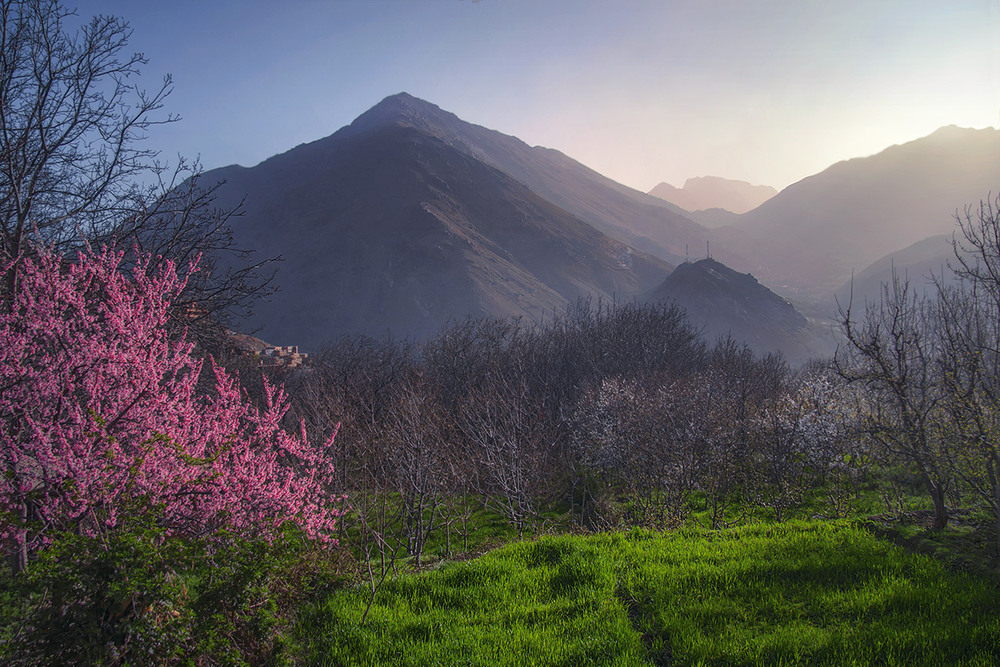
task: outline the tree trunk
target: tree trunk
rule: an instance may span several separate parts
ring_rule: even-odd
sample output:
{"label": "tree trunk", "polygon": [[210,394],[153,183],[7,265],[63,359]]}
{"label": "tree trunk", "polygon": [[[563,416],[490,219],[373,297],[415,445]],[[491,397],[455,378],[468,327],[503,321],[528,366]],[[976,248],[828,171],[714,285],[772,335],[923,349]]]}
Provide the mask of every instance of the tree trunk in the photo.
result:
{"label": "tree trunk", "polygon": [[939,530],[943,529],[947,526],[949,518],[945,502],[945,493],[943,487],[939,486],[931,486],[931,494],[934,505],[934,513],[933,530]]}
{"label": "tree trunk", "polygon": [[1000,460],[995,455],[991,464],[991,478],[993,494],[993,501],[997,532],[997,553],[1000,557],[1000,482]]}
{"label": "tree trunk", "polygon": [[[27,529],[22,529],[17,537],[11,539],[13,548],[10,557],[10,564],[13,574],[16,575],[26,571],[28,566]],[[22,526],[27,525],[28,511],[27,501],[21,505],[21,518]]]}
{"label": "tree trunk", "polygon": [[11,539],[12,548],[9,557],[9,564],[13,574],[16,575],[26,570],[28,561],[27,554],[26,540]]}

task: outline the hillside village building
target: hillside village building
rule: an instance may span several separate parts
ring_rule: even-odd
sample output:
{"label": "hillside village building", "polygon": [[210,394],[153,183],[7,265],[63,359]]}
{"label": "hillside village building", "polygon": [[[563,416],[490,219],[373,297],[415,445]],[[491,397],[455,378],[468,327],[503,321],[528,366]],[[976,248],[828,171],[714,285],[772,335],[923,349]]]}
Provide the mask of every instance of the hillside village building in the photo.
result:
{"label": "hillside village building", "polygon": [[237,347],[245,354],[254,358],[261,367],[270,368],[285,368],[290,369],[309,365],[309,355],[305,353],[300,353],[297,345],[283,346],[276,346],[255,337],[236,332],[228,331]]}
{"label": "hillside village building", "polygon": [[274,346],[264,348],[260,353],[260,362],[262,366],[274,368],[275,367],[296,368],[308,362],[308,354],[304,353],[299,353],[298,346]]}

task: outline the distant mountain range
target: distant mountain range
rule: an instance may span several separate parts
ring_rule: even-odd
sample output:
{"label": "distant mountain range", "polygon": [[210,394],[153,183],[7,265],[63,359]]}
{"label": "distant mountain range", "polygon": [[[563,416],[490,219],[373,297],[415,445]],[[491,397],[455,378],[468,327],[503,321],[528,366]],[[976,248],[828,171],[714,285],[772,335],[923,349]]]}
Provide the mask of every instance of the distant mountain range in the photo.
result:
{"label": "distant mountain range", "polygon": [[759,207],[733,219],[730,228],[718,229],[712,246],[737,251],[740,257],[731,263],[736,268],[749,271],[789,296],[823,301],[855,273],[861,271],[881,257],[933,236],[953,233],[956,213],[1000,190],[1000,129],[973,130],[949,126],[921,139],[891,147],[875,155],[837,163],[822,172],[791,185]]}
{"label": "distant mountain range", "polygon": [[652,189],[649,194],[672,203],[689,212],[719,209],[737,214],[744,213],[757,207],[778,193],[776,189],[769,186],[753,185],[744,181],[726,179],[719,177],[706,176],[687,179],[682,189],[662,182]]}
{"label": "distant mountain range", "polygon": [[[865,158],[843,162],[791,186],[743,215],[716,209],[690,213],[669,202],[616,183],[555,150],[529,146],[517,138],[464,121],[434,105],[403,93],[387,98],[331,136],[292,149],[250,168],[229,166],[204,175],[208,182],[224,180],[219,205],[233,205],[246,195],[246,213],[233,228],[237,243],[264,256],[280,255],[284,260],[277,277],[278,295],[257,307],[252,326],[267,340],[311,350],[342,335],[361,332],[425,338],[450,321],[476,315],[515,316],[538,322],[580,297],[673,299],[711,336],[730,333],[764,351],[780,349],[796,358],[830,349],[816,333],[833,314],[831,295],[844,281],[879,258],[936,233],[951,232],[953,211],[984,197],[1000,176],[1000,131],[945,128],[929,137]],[[689,262],[710,241],[713,261]],[[728,182],[710,178],[695,180],[691,190]],[[775,296],[746,271],[793,301]],[[803,306],[813,319],[807,320],[792,304]]]}

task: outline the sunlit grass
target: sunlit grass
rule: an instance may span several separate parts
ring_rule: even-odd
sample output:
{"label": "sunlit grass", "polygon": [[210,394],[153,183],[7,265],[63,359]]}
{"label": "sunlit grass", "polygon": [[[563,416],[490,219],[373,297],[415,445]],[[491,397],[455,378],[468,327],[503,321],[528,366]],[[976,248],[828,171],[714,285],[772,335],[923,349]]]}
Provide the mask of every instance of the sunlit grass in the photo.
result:
{"label": "sunlit grass", "polygon": [[311,661],[337,665],[480,665],[817,664],[1000,664],[1000,592],[994,579],[955,574],[930,558],[909,554],[847,522],[763,525],[713,532],[690,528],[667,535],[643,530],[586,537],[560,536],[509,545],[471,562],[447,565],[436,571],[389,581],[378,593],[364,627],[361,620],[368,597],[362,588],[336,592],[302,616],[298,638]]}
{"label": "sunlit grass", "polygon": [[471,563],[456,564],[419,576],[402,578],[388,583],[381,589],[364,627],[359,624],[368,598],[355,590],[338,593],[311,614],[304,627],[316,659],[332,664],[462,665],[467,664],[529,665],[534,664],[643,664],[644,652],[622,606],[614,595],[614,569],[603,563],[596,547],[576,538],[562,537],[512,545],[493,552]]}
{"label": "sunlit grass", "polygon": [[991,664],[1000,658],[1000,625],[993,612],[1000,601],[1000,594],[994,584],[948,573],[931,559],[909,555],[861,530],[842,523],[750,527],[708,535],[688,534],[677,539],[649,536],[644,540],[629,539],[624,550],[631,568],[627,588],[644,609],[644,630],[667,637],[674,658],[682,664],[773,664],[781,662],[818,662],[874,664]]}

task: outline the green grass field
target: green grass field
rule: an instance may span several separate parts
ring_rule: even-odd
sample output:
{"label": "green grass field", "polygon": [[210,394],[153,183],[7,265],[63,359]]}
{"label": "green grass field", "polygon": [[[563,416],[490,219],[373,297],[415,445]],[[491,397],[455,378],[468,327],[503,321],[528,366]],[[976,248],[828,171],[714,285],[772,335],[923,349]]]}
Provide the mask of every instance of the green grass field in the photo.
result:
{"label": "green grass field", "polygon": [[911,554],[855,524],[843,521],[751,526],[715,532],[691,529],[665,534],[639,530],[590,536],[558,536],[511,544],[470,562],[445,564],[436,570],[389,580],[379,592],[365,624],[360,625],[369,594],[363,586],[336,591],[303,612],[296,633],[297,653],[312,663],[335,665],[744,665],[767,664],[1000,665],[1000,588],[995,577],[961,574],[926,556]]}

